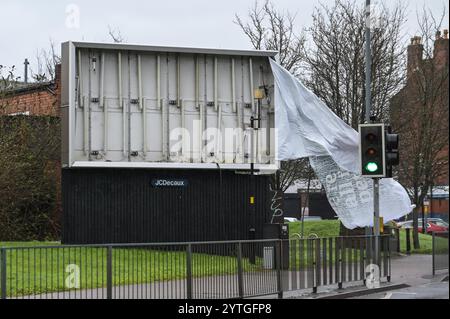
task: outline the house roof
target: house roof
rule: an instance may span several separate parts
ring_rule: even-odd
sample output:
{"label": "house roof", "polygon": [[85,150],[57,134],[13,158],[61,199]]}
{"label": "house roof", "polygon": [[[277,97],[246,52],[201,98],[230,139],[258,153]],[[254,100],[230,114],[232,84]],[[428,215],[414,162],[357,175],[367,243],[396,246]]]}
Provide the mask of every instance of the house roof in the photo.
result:
{"label": "house roof", "polygon": [[55,84],[52,82],[36,82],[28,83],[18,81],[9,83],[6,87],[4,84],[0,84],[0,92],[4,92],[6,96],[11,95],[13,95],[35,91],[45,90],[52,87]]}
{"label": "house roof", "polygon": [[[447,186],[443,186],[445,187],[433,187],[432,192],[433,190],[432,197],[434,199],[448,199],[449,197],[449,187]],[[431,196],[431,192],[428,192],[427,196]]]}
{"label": "house roof", "polygon": [[[304,190],[306,191],[308,187],[308,182],[306,179],[305,181],[301,180],[297,180],[290,186],[287,189],[284,193],[287,194],[297,194],[299,189],[300,190]],[[309,187],[310,191],[319,191],[322,189],[322,185],[319,180],[315,179],[311,180],[310,185]]]}

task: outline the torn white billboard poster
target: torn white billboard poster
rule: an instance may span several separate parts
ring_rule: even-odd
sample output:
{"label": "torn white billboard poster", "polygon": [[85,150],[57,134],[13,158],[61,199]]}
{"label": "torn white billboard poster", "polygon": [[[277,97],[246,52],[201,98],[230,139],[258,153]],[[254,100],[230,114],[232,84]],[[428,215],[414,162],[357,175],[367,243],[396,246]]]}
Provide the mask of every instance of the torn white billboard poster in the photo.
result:
{"label": "torn white billboard poster", "polygon": [[[367,178],[362,178],[359,174],[358,152],[359,138],[358,132],[349,126],[337,116],[312,92],[308,89],[295,77],[274,61],[270,59],[272,69],[275,81],[275,126],[277,130],[277,141],[278,155],[277,160],[288,160],[309,157],[313,168],[324,186],[330,203],[344,226],[350,229],[373,225],[373,182]],[[412,209],[410,199],[405,189],[397,182],[392,179],[383,179],[380,183],[380,215],[386,222],[408,214]]]}
{"label": "torn white billboard poster", "polygon": [[[373,226],[373,181],[369,178],[365,178],[351,172],[341,169],[330,156],[309,157],[311,165],[320,181],[325,189],[329,203],[334,210],[345,227],[351,229],[358,227]],[[397,182],[390,178],[380,179],[380,215],[386,221],[400,218],[411,211],[411,203],[405,189]]]}

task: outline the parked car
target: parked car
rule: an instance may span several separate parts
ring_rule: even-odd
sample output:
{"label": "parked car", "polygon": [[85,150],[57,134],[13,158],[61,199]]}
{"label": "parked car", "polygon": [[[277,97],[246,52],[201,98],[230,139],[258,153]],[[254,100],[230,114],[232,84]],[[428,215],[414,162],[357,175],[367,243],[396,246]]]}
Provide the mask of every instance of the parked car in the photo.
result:
{"label": "parked car", "polygon": [[427,218],[427,222],[430,222],[437,225],[438,226],[443,227],[447,227],[448,229],[449,225],[447,222],[440,218]]}
{"label": "parked car", "polygon": [[397,227],[402,228],[403,228],[403,224],[404,225],[411,222],[412,224],[412,221],[410,220],[406,221],[403,221],[395,222],[397,226]]}
{"label": "parked car", "polygon": [[[303,217],[305,222],[312,221],[320,221],[323,219],[319,216],[305,216]],[[284,217],[284,222],[287,223],[296,222],[300,222],[303,220],[293,217]]]}
{"label": "parked car", "polygon": [[[427,219],[426,230],[427,233],[430,234],[433,232],[441,232],[448,231],[448,225],[445,221],[437,219]],[[413,221],[407,221],[401,223],[400,227],[404,229],[410,228],[411,230],[413,227]],[[421,220],[419,220],[418,223],[418,231],[422,233],[422,227],[423,225]]]}
{"label": "parked car", "polygon": [[304,216],[304,220],[305,222],[308,221],[321,221],[322,219],[322,217],[318,216]]}

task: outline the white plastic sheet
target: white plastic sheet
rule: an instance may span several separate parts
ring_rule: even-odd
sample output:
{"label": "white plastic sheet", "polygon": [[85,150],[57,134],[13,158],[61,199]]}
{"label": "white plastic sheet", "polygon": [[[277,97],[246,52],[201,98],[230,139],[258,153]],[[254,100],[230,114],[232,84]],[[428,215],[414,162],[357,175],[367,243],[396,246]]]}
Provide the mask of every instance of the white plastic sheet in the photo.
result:
{"label": "white plastic sheet", "polygon": [[[346,228],[353,229],[357,227],[373,226],[373,183],[371,179],[360,177],[359,173],[358,152],[359,134],[333,113],[321,100],[285,69],[270,58],[271,65],[275,80],[275,96],[276,100],[275,123],[277,130],[277,160],[285,160],[309,157],[311,165],[319,179],[325,188],[330,204]],[[412,208],[410,200],[406,191],[400,184],[392,179],[383,179],[380,183],[380,215],[386,221],[396,219],[409,213]]]}

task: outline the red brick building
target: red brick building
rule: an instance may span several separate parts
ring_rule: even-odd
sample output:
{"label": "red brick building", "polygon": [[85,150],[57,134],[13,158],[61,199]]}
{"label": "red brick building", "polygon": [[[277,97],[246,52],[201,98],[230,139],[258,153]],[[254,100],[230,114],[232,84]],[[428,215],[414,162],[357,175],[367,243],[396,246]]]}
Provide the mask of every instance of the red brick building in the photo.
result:
{"label": "red brick building", "polygon": [[[448,163],[448,139],[449,81],[448,77],[449,71],[449,46],[448,31],[444,30],[443,34],[436,33],[432,55],[426,56],[424,46],[420,37],[413,37],[407,49],[407,77],[405,85],[391,101],[391,124],[394,130],[400,133],[400,157],[406,163],[413,162],[412,158],[407,158],[412,154],[417,157],[418,150],[425,153],[428,149],[433,150],[427,154],[436,154],[433,160],[437,162]],[[439,198],[434,198],[430,204],[432,212],[438,215],[444,214],[448,217],[448,192],[449,178],[448,165],[443,165],[442,169],[435,172],[436,176],[433,181],[434,186],[447,187],[447,197],[445,198],[440,194]],[[421,133],[432,131],[437,140],[442,141],[441,146],[429,145],[435,149],[416,145],[428,139],[421,139]],[[412,175],[412,167],[402,167],[399,173],[399,179],[406,187],[410,187],[411,179],[405,178],[408,174]],[[430,121],[421,121],[425,117]]]}
{"label": "red brick building", "polygon": [[57,64],[55,72],[55,80],[51,82],[37,83],[25,83],[17,82],[12,88],[4,90],[0,99],[0,115],[22,114],[29,115],[36,115],[59,116],[61,92],[61,86],[60,82],[61,76],[61,66]]}

